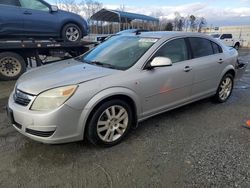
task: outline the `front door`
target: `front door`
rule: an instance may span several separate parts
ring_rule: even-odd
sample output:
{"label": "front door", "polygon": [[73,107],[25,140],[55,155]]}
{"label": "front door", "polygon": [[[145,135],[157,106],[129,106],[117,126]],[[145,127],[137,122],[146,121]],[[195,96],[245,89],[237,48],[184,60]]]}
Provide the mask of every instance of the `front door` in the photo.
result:
{"label": "front door", "polygon": [[185,39],[180,38],[178,39],[174,39],[168,42],[161,47],[155,54],[152,59],[155,57],[166,57],[171,59],[173,64],[172,66],[162,67],[155,68],[151,70],[143,70],[141,73],[141,79],[140,83],[141,91],[141,95],[144,100],[143,103],[143,108],[144,116],[149,116],[162,111],[179,105],[187,102],[190,96],[192,83],[193,73],[190,67],[189,53],[188,52]]}
{"label": "front door", "polygon": [[60,33],[58,26],[59,25],[56,12],[51,12],[49,5],[46,4],[38,0],[31,0],[33,1],[27,0],[20,0],[21,7],[23,15],[22,15],[24,23],[24,29],[25,35],[37,36],[42,35],[40,36],[48,35],[52,37],[60,34],[59,31]]}

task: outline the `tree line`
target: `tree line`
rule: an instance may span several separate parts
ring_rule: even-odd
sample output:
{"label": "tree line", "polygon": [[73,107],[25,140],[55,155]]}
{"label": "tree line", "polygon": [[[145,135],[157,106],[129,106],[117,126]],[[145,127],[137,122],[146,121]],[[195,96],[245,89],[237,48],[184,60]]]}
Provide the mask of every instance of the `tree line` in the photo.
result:
{"label": "tree line", "polygon": [[176,12],[175,14],[175,18],[172,20],[165,19],[161,19],[159,24],[160,30],[171,31],[186,31],[197,32],[195,31],[201,32],[202,28],[205,27],[206,27],[207,23],[206,19],[203,17],[198,17],[194,15],[189,15],[185,17],[181,16],[179,12]]}
{"label": "tree line", "polygon": [[[179,12],[175,12],[175,16],[174,19],[170,20],[171,19],[161,18],[159,21],[159,30],[170,31],[188,31],[197,32],[195,31],[201,32],[202,28],[206,27],[207,23],[206,19],[203,17],[199,17],[194,15],[182,16]],[[103,4],[101,3],[97,0],[81,0],[80,2],[77,0],[55,0],[55,2],[59,8],[68,11],[73,12],[79,14],[83,16],[88,20],[89,20],[91,16],[103,8]],[[121,6],[117,9],[122,11],[126,11],[126,9],[125,5],[119,5]]]}
{"label": "tree line", "polygon": [[83,0],[79,1],[75,0],[55,0],[56,5],[61,9],[67,11],[71,12],[76,13],[83,16],[88,20],[89,20],[91,16],[103,8],[103,4],[101,3],[97,0]]}

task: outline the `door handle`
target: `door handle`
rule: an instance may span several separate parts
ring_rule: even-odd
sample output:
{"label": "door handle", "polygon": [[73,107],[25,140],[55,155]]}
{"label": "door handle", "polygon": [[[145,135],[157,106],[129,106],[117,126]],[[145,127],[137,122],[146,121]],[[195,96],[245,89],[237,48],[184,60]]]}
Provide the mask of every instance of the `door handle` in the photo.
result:
{"label": "door handle", "polygon": [[223,59],[219,59],[218,63],[221,64],[224,62]]}
{"label": "door handle", "polygon": [[189,72],[193,69],[189,66],[186,66],[184,69],[184,72]]}
{"label": "door handle", "polygon": [[29,11],[24,11],[24,14],[29,15],[31,15],[33,13]]}

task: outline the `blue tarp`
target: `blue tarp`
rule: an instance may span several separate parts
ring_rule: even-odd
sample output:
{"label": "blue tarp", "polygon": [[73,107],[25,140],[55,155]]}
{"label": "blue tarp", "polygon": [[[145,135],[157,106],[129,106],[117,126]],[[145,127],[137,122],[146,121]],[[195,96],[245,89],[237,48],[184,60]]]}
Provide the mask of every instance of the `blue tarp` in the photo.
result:
{"label": "blue tarp", "polygon": [[146,21],[159,22],[159,19],[150,16],[139,14],[133,13],[116,10],[104,9],[102,9],[96,13],[93,15],[92,15],[90,19],[93,20],[100,21],[115,22],[119,22],[123,23],[130,22],[133,20],[142,20]]}

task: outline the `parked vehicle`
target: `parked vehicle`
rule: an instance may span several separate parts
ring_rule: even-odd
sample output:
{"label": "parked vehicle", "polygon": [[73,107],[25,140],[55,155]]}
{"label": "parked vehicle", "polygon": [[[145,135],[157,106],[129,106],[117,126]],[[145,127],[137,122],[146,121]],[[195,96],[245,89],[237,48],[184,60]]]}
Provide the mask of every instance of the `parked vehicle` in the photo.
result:
{"label": "parked vehicle", "polygon": [[123,30],[117,33],[113,34],[98,36],[96,37],[96,41],[101,43],[105,41],[114,36],[126,34],[140,34],[142,32],[149,32],[149,30],[141,29],[126,29],[128,30]]}
{"label": "parked vehicle", "polygon": [[36,63],[36,66],[39,66],[56,61],[55,57],[61,59],[61,60],[79,56],[90,49],[96,43],[92,42],[83,40],[78,42],[60,42],[52,40],[14,40],[16,41],[10,40],[11,41],[5,40],[0,40],[0,81],[16,80],[18,78],[25,72],[27,67],[32,67],[33,63]]}
{"label": "parked vehicle", "polygon": [[213,96],[220,103],[227,101],[233,91],[234,79],[237,73],[237,66],[238,52],[234,49],[230,49],[211,37],[196,33],[168,32],[150,32],[137,35],[125,35],[115,36],[83,55],[75,59],[67,60],[32,70],[22,75],[17,82],[14,90],[10,96],[8,104],[8,114],[15,128],[21,133],[32,139],[45,143],[60,143],[76,141],[86,138],[95,144],[106,146],[112,146],[119,143],[137,123],[153,116],[204,98]]}
{"label": "parked vehicle", "polygon": [[222,41],[226,46],[233,47],[237,50],[239,49],[241,45],[241,41],[238,39],[233,38],[233,35],[231,34],[214,34],[210,35],[214,38],[215,38]]}
{"label": "parked vehicle", "polygon": [[45,37],[46,39],[51,38],[64,39],[62,40],[73,42],[80,41],[82,37],[86,36],[88,33],[88,25],[86,21],[79,15],[61,10],[59,10],[57,6],[53,6],[42,0],[0,0],[0,38],[9,38],[18,37],[24,38]]}

